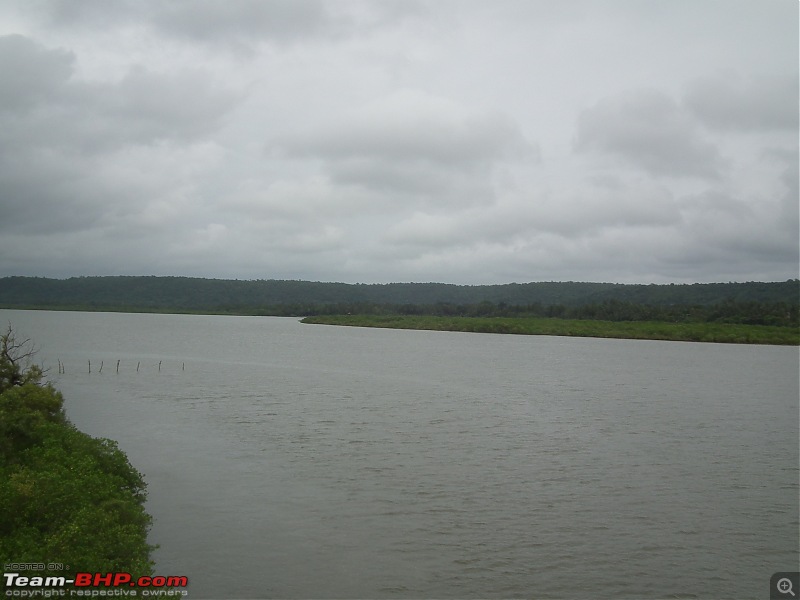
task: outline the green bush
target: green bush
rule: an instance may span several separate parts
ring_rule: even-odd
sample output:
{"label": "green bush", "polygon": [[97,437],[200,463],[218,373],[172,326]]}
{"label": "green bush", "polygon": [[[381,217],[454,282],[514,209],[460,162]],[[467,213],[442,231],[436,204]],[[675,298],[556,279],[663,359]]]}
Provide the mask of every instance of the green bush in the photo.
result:
{"label": "green bush", "polygon": [[146,541],[152,518],[145,512],[146,486],[141,474],[131,466],[125,454],[110,440],[93,438],[75,428],[65,417],[62,395],[49,384],[42,384],[42,370],[26,364],[32,355],[25,344],[17,344],[11,329],[0,338],[0,507],[0,559],[5,563],[62,563],[66,569],[57,573],[26,571],[25,575],[69,575],[78,572],[128,572],[135,576],[152,575],[151,547]]}

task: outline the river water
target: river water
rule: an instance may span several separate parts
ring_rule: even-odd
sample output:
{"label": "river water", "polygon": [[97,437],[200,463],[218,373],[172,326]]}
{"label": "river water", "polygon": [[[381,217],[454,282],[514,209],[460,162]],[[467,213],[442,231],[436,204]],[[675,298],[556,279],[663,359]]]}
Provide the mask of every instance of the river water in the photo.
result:
{"label": "river water", "polygon": [[[115,439],[148,481],[157,575],[187,575],[192,598],[765,598],[771,573],[798,569],[798,348],[346,328],[306,324],[283,318],[13,311],[2,310],[0,319],[37,343],[50,380],[65,394],[68,417],[87,434]],[[59,359],[67,373],[57,374]]]}

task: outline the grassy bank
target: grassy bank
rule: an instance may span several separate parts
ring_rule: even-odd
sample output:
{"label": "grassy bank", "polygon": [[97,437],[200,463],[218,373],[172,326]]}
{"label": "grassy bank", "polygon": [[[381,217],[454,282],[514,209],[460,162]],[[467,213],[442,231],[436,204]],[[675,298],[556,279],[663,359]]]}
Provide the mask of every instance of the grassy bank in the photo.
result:
{"label": "grassy bank", "polygon": [[552,318],[456,317],[389,315],[336,315],[307,317],[301,321],[307,323],[367,327],[511,334],[591,337],[705,342],[785,345],[800,345],[800,332],[797,328],[717,323],[677,323],[646,321],[620,321],[576,320]]}

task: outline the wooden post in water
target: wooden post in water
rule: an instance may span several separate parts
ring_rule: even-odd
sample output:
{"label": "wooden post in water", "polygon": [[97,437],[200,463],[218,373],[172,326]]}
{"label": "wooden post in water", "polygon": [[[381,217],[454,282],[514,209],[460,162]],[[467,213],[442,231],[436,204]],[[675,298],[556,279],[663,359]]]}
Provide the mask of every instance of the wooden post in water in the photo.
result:
{"label": "wooden post in water", "polygon": [[118,358],[116,366],[116,373],[120,372],[119,371],[120,360]]}
{"label": "wooden post in water", "polygon": [[104,362],[105,361],[101,360],[101,364],[99,369],[99,373],[102,373],[102,370]]}
{"label": "wooden post in water", "polygon": [[136,368],[137,373],[139,372],[140,364],[140,362],[137,362],[137,370]]}
{"label": "wooden post in water", "polygon": [[88,360],[89,367],[89,371],[87,372],[91,373],[91,360]]}
{"label": "wooden post in water", "polygon": [[185,371],[185,362],[183,362],[182,365],[182,371]]}
{"label": "wooden post in water", "polygon": [[159,361],[158,369],[159,373],[161,371],[161,367],[162,361]]}

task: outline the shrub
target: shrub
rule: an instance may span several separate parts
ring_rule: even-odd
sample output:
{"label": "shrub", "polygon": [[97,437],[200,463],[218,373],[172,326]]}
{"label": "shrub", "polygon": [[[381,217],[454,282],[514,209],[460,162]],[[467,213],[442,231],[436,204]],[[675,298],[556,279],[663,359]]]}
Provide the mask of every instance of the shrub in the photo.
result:
{"label": "shrub", "polygon": [[64,415],[62,395],[51,385],[42,383],[43,370],[28,363],[33,355],[27,343],[18,344],[10,328],[0,339],[0,507],[0,559],[5,563],[62,563],[66,569],[57,573],[26,571],[26,576],[67,575],[82,571],[126,571],[137,577],[152,574],[151,546],[146,542],[152,519],[145,511],[146,483],[114,441],[93,438],[75,428]]}

